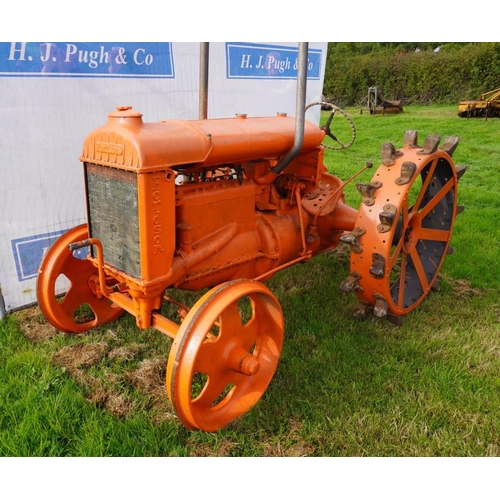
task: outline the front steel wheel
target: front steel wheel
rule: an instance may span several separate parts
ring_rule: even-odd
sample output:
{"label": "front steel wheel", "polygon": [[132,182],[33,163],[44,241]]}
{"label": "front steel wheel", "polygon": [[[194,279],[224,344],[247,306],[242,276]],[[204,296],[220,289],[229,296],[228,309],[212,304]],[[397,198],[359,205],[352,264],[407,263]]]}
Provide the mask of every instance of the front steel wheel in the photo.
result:
{"label": "front steel wheel", "polygon": [[[123,313],[123,309],[110,302],[106,297],[100,296],[96,293],[97,271],[94,265],[88,260],[78,255],[77,251],[68,250],[69,245],[88,238],[87,224],[83,224],[68,231],[56,241],[48,251],[41,263],[38,273],[37,286],[37,299],[42,312],[51,325],[61,331],[69,333],[80,333],[116,319]],[[60,283],[65,279],[67,283],[67,291],[59,294]]]}
{"label": "front steel wheel", "polygon": [[212,432],[224,427],[233,420],[241,416],[257,403],[269,385],[277,366],[282,347],[284,324],[281,308],[277,300],[263,283],[244,279],[221,284],[208,292],[198,301],[185,318],[173,343],[168,360],[166,385],[169,398],[179,418],[187,428]]}

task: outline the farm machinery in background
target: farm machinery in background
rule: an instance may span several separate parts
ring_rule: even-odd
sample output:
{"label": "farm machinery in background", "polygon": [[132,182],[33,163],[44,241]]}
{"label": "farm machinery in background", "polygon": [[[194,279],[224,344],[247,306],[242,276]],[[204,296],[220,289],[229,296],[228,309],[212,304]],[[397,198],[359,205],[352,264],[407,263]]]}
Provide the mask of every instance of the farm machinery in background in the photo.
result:
{"label": "farm machinery in background", "polygon": [[[166,392],[179,419],[187,428],[216,431],[247,412],[262,397],[277,368],[284,336],[284,318],[279,302],[264,283],[279,271],[345,244],[351,248],[350,268],[340,290],[356,294],[359,302],[353,314],[360,319],[368,313],[398,321],[416,308],[437,284],[438,273],[450,248],[453,223],[460,209],[457,203],[458,182],[465,169],[455,166],[451,158],[459,140],[455,137],[447,138],[440,148],[440,137],[431,134],[420,145],[416,131],[407,131],[400,149],[388,142],[381,147],[381,163],[369,183],[358,183],[360,209],[351,208],[344,201],[343,187],[372,164],[368,163],[344,183],[324,165],[325,137],[336,138],[331,129],[335,106],[323,128],[305,119],[307,43],[300,43],[296,116],[250,117],[243,115],[222,119],[177,120],[145,123],[140,113],[125,105],[110,113],[106,124],[87,135],[81,157],[85,179],[87,222],[66,232],[47,252],[38,272],[37,291],[40,308],[52,326],[64,332],[80,333],[117,319],[124,311],[134,316],[139,329],[153,328],[173,339],[167,363]],[[206,292],[190,309],[169,296],[171,289]],[[165,316],[161,305],[173,303],[180,313],[173,318]],[[85,304],[93,316],[82,321],[76,312]],[[62,277],[70,282],[62,296],[56,291]]]}
{"label": "farm machinery in background", "polygon": [[464,100],[459,103],[459,107],[458,116],[463,118],[478,117],[500,117],[500,88],[481,94],[480,99],[478,100]]}
{"label": "farm machinery in background", "polygon": [[367,94],[362,103],[361,114],[364,110],[368,110],[370,114],[394,114],[403,112],[402,100],[386,100],[380,90],[376,87],[370,87]]}

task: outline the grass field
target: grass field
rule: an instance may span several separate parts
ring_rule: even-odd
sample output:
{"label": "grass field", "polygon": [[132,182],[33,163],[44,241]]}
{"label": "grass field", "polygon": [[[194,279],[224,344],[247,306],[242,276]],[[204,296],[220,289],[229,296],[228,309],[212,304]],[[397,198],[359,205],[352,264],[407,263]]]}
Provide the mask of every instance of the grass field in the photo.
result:
{"label": "grass field", "polygon": [[[282,304],[285,320],[285,342],[276,374],[262,399],[248,414],[216,433],[186,430],[173,414],[164,391],[165,365],[171,341],[154,330],[139,331],[130,315],[81,336],[61,334],[49,326],[36,308],[13,314],[0,324],[0,457],[83,457],[166,456],[269,457],[288,456],[333,457],[409,457],[500,456],[500,224],[500,119],[458,119],[456,107],[406,107],[403,114],[370,116],[355,109],[347,110],[357,127],[357,139],[349,150],[328,152],[326,161],[330,171],[345,180],[370,161],[376,166],[356,180],[368,182],[380,162],[380,146],[388,140],[400,148],[405,130],[417,129],[421,143],[427,134],[461,137],[453,160],[469,168],[459,183],[459,203],[467,208],[457,219],[451,243],[457,252],[447,257],[441,273],[441,292],[432,292],[418,309],[405,317],[401,327],[372,316],[360,321],[351,316],[357,297],[339,291],[339,285],[349,273],[349,255],[342,245],[335,251],[283,271],[266,283]],[[357,208],[361,200],[353,183],[346,187],[346,201]],[[195,294],[178,293],[184,301],[194,301]]]}

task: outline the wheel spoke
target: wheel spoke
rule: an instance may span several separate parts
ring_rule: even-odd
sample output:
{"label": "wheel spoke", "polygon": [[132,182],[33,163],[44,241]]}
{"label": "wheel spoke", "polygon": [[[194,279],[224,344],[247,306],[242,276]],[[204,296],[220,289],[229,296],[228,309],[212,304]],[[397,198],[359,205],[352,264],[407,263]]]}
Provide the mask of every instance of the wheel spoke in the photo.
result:
{"label": "wheel spoke", "polygon": [[414,267],[416,271],[418,279],[423,290],[427,290],[428,284],[426,273],[422,264],[421,258],[418,253],[416,248],[413,248],[410,254],[412,261]]}
{"label": "wheel spoke", "polygon": [[237,302],[233,302],[223,311],[220,317],[220,325],[221,333],[224,331],[231,331],[237,332],[241,330],[243,326]]}
{"label": "wheel spoke", "polygon": [[202,343],[199,348],[199,352],[193,364],[193,371],[204,373],[208,375],[218,375],[216,374],[224,370],[225,366],[220,364],[223,360],[224,352],[228,342],[224,340],[223,336],[209,338]]}
{"label": "wheel spoke", "polygon": [[403,238],[400,238],[396,247],[389,261],[389,272],[393,269],[401,252],[403,243]]}
{"label": "wheel spoke", "polygon": [[414,210],[418,210],[422,201],[424,196],[428,189],[438,163],[438,158],[435,158],[431,163],[431,165],[423,181],[422,186],[416,201],[414,205]]}
{"label": "wheel spoke", "polygon": [[422,217],[426,217],[447,194],[454,188],[455,184],[454,178],[451,178],[435,196],[424,206],[420,212]]}
{"label": "wheel spoke", "polygon": [[[222,373],[217,376],[209,377],[204,387],[201,392],[196,398],[192,400],[192,404],[193,410],[200,412],[204,412],[214,406],[215,406],[214,402],[220,403],[223,398],[227,398],[229,394],[233,394],[237,387],[237,383],[244,376],[240,374],[238,378],[236,372],[225,372],[227,373]],[[231,393],[224,394],[225,390],[230,386],[232,386]]]}
{"label": "wheel spoke", "polygon": [[243,348],[249,351],[255,343],[258,337],[259,329],[259,323],[255,315],[244,327]]}
{"label": "wheel spoke", "polygon": [[73,257],[71,253],[67,251],[68,253],[65,257],[64,261],[60,267],[62,268],[61,271],[67,277],[70,282],[75,283],[79,283],[82,281],[82,277],[86,281],[90,273],[95,269],[92,264],[88,261],[77,259]]}
{"label": "wheel spoke", "polygon": [[72,317],[75,312],[83,303],[77,287],[71,285],[69,289],[66,293],[62,301],[58,302],[61,314],[62,312],[68,317]]}
{"label": "wheel spoke", "polygon": [[98,298],[93,294],[92,300],[88,302],[96,317],[96,323],[100,324],[108,322],[108,318],[111,311],[115,311],[119,313],[121,311],[120,308],[112,303],[110,303],[106,297]]}
{"label": "wheel spoke", "polygon": [[429,241],[437,241],[446,242],[449,238],[449,231],[445,230],[426,228],[423,227],[419,229],[419,239]]}
{"label": "wheel spoke", "polygon": [[403,252],[401,255],[401,264],[399,284],[399,289],[397,303],[398,307],[403,307],[405,287],[406,273],[406,266],[407,260],[406,256]]}

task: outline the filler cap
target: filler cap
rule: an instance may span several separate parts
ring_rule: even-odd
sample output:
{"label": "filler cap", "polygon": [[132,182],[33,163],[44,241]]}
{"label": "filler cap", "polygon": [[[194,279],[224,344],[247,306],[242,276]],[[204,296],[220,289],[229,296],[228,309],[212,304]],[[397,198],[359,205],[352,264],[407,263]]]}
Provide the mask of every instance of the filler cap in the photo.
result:
{"label": "filler cap", "polygon": [[[131,119],[138,122],[138,123],[142,123],[142,113],[137,112],[133,110],[131,106],[125,105],[127,106],[118,106],[115,111],[108,114],[108,118],[112,119],[116,118],[121,119],[127,119],[127,121]],[[123,120],[118,120],[121,121]]]}

